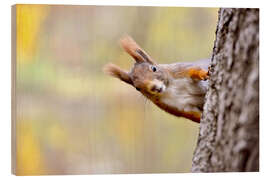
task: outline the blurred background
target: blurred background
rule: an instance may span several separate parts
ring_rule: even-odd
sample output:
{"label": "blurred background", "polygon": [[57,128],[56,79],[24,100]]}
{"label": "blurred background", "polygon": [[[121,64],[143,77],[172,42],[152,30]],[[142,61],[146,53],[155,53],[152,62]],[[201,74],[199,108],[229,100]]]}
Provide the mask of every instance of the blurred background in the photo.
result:
{"label": "blurred background", "polygon": [[16,59],[16,169],[17,175],[58,174],[126,173],[151,173],[190,172],[193,152],[196,145],[199,129],[199,125],[183,118],[177,118],[161,110],[141,96],[138,91],[126,84],[103,74],[102,67],[107,63],[112,62],[127,70],[131,68],[134,62],[120,47],[118,41],[123,35],[128,34],[133,37],[138,44],[160,63],[169,63],[185,61],[191,61],[211,57],[214,42],[218,9],[210,8],[137,7],[82,6],[42,5],[16,5],[16,24],[17,28]]}

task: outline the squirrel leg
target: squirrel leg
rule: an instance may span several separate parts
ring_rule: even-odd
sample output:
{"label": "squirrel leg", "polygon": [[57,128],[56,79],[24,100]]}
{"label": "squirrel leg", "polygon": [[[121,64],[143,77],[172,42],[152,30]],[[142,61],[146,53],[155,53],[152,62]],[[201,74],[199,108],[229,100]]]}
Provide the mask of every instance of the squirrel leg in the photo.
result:
{"label": "squirrel leg", "polygon": [[192,112],[182,112],[181,116],[182,116],[191,120],[195,122],[200,123],[201,113],[197,112],[194,112],[190,111]]}
{"label": "squirrel leg", "polygon": [[192,79],[203,80],[207,80],[209,77],[209,72],[204,70],[200,68],[189,68],[188,71],[188,76],[192,78]]}

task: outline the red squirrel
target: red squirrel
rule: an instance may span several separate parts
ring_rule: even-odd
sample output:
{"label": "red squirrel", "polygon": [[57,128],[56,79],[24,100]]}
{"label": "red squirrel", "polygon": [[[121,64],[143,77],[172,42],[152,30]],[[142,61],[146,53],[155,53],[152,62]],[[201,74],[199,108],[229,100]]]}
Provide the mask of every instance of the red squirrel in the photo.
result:
{"label": "red squirrel", "polygon": [[208,68],[210,61],[208,59],[190,63],[159,64],[152,58],[129,36],[125,36],[120,40],[120,44],[127,53],[133,57],[136,62],[130,72],[123,70],[119,67],[111,63],[104,66],[103,71],[107,74],[119,79],[124,82],[133,86],[146,97],[163,110],[178,117],[184,117],[193,121],[199,123],[203,108],[204,100],[208,85]]}

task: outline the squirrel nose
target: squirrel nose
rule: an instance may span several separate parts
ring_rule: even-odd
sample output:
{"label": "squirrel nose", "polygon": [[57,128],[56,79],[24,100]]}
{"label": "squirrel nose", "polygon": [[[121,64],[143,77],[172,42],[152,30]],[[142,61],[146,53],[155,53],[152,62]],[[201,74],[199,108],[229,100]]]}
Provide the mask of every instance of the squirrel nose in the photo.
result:
{"label": "squirrel nose", "polygon": [[161,86],[153,85],[150,90],[153,91],[155,91],[159,93],[162,91],[162,87]]}

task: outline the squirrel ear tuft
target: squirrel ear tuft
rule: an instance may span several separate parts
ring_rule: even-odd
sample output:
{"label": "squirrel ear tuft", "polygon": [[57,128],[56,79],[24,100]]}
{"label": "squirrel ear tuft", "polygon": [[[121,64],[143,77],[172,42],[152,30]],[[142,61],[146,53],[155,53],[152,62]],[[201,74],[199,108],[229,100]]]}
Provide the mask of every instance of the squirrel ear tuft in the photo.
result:
{"label": "squirrel ear tuft", "polygon": [[135,61],[139,63],[143,62],[147,62],[151,64],[155,64],[154,60],[134,41],[130,36],[126,35],[120,39],[120,43],[124,50],[135,59]]}
{"label": "squirrel ear tuft", "polygon": [[104,73],[119,79],[131,85],[133,85],[133,83],[131,79],[129,74],[125,71],[123,70],[119,67],[111,63],[108,63],[110,64],[106,64],[103,68],[103,71]]}
{"label": "squirrel ear tuft", "polygon": [[133,57],[135,61],[139,63],[144,62],[144,58],[143,60],[136,52],[136,50],[140,48],[137,44],[130,36],[126,35],[120,39],[120,43],[122,47],[129,55]]}

